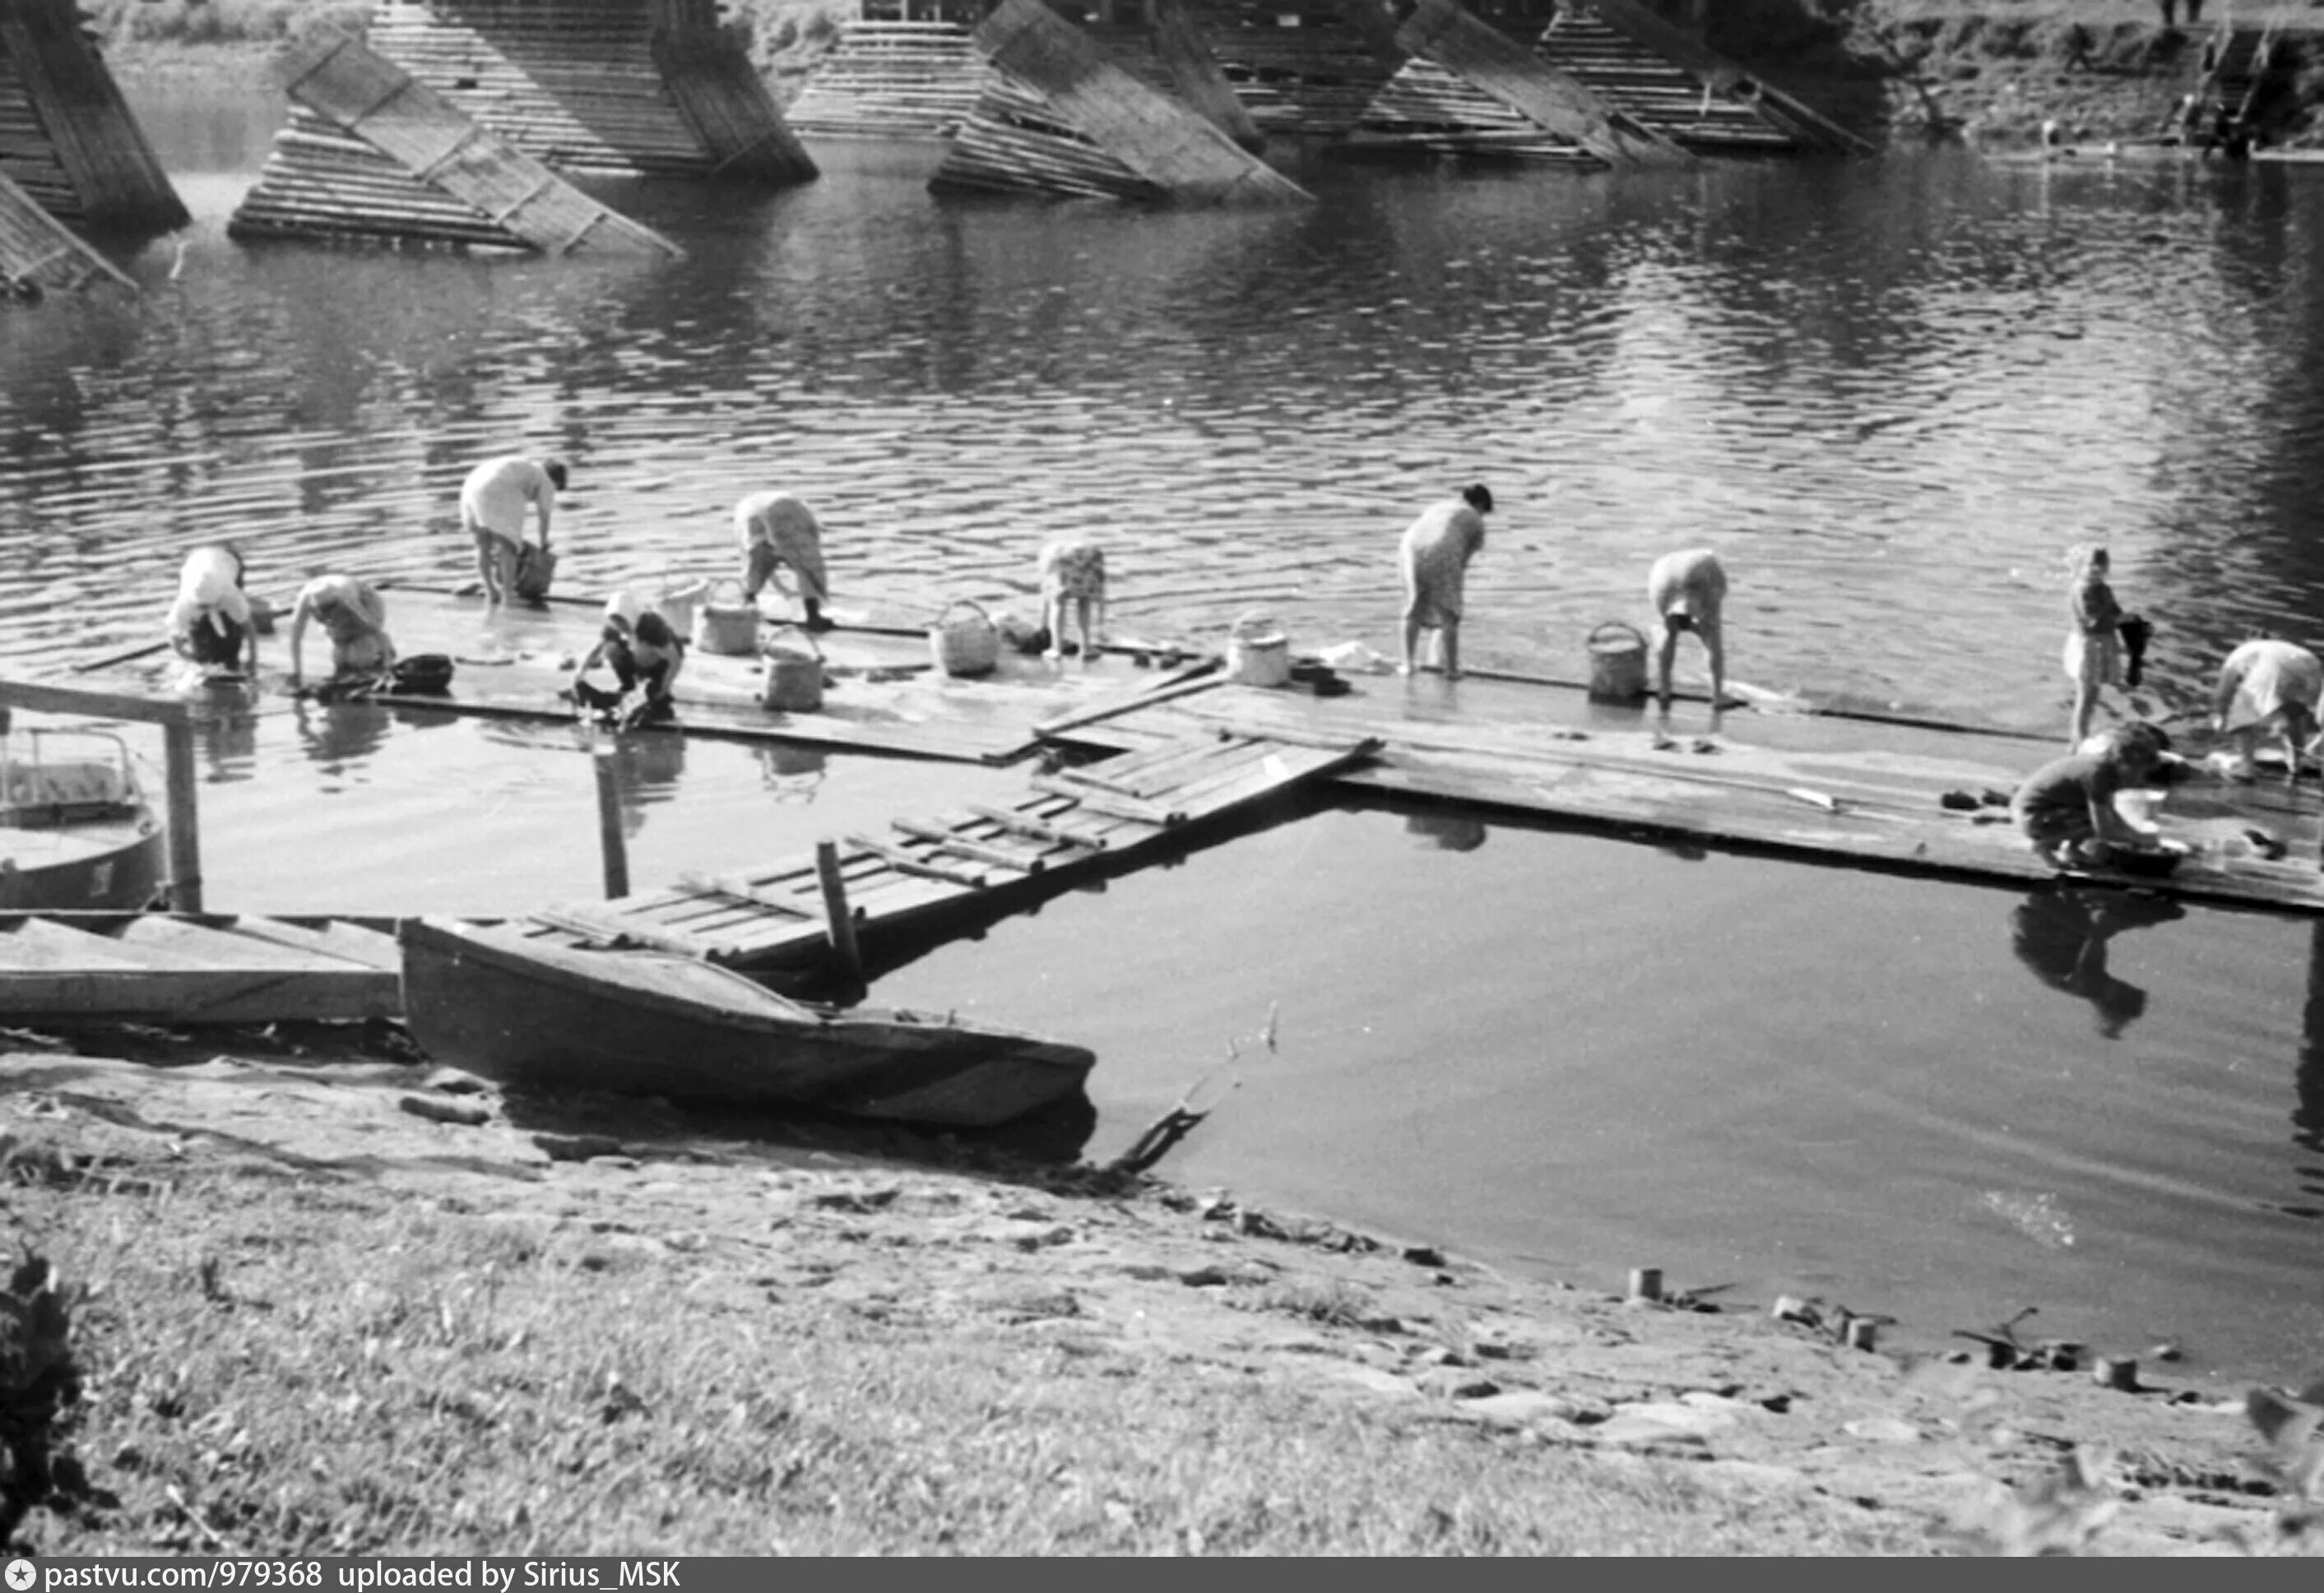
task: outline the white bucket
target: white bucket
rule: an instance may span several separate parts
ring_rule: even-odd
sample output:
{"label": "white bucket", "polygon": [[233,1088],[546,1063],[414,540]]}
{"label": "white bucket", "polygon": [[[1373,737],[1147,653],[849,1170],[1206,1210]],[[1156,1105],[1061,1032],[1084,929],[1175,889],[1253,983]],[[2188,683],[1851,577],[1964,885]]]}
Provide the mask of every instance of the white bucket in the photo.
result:
{"label": "white bucket", "polygon": [[1288,639],[1270,615],[1256,612],[1240,617],[1230,634],[1225,668],[1229,677],[1242,684],[1268,687],[1284,686],[1292,678]]}
{"label": "white bucket", "polygon": [[824,668],[822,658],[813,654],[777,646],[767,651],[761,695],[761,705],[772,711],[797,713],[818,712],[823,703]]}
{"label": "white bucket", "polygon": [[1591,632],[1587,643],[1591,670],[1588,694],[1593,699],[1610,702],[1635,702],[1647,694],[1646,639],[1638,630],[1624,622],[1604,622]]}
{"label": "white bucket", "polygon": [[708,594],[711,584],[707,579],[698,578],[673,583],[666,575],[659,595],[653,605],[676,635],[691,638],[697,606]]}

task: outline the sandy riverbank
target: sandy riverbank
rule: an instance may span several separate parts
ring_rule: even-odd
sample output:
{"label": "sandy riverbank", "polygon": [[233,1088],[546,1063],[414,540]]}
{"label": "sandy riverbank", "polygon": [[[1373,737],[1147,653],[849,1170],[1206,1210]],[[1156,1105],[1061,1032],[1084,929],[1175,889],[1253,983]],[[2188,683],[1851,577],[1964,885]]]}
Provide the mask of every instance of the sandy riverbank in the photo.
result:
{"label": "sandy riverbank", "polygon": [[20,1543],[47,1552],[1140,1552],[1924,1553],[2085,1541],[2098,1553],[2222,1552],[2276,1539],[2279,1497],[2257,1489],[2256,1442],[2237,1398],[2173,1392],[2168,1364],[2145,1363],[2137,1393],[2099,1386],[2089,1368],[2000,1371],[1838,1340],[1752,1301],[1628,1304],[1602,1281],[1526,1283],[1429,1247],[1144,1182],[1028,1165],[879,1129],[712,1131],[636,1104],[558,1111],[460,1089],[384,1048],[254,1039],[242,1056],[144,1030],[120,1036],[138,1060],[80,1054],[32,1033],[0,1037],[0,1139],[14,1238],[96,1292],[73,1315],[86,1395],[63,1426],[69,1489],[24,1523]]}

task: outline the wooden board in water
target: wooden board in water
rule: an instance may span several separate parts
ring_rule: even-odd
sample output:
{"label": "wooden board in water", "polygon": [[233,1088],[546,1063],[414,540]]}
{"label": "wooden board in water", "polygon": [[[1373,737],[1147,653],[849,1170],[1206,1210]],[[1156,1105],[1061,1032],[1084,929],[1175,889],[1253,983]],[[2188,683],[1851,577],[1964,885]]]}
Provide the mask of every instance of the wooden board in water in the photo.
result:
{"label": "wooden board in water", "polygon": [[[1150,747],[1206,726],[1293,739],[1376,735],[1384,748],[1374,760],[1333,778],[1347,787],[1910,872],[2016,885],[2058,877],[2026,848],[2003,806],[1982,800],[1988,791],[2001,796],[2065,748],[2015,732],[1730,711],[1711,729],[1706,708],[1681,709],[1665,734],[1651,707],[1598,704],[1578,688],[1470,678],[1450,685],[1434,675],[1417,678],[1363,677],[1342,697],[1225,685],[1065,732],[1065,738],[1091,746]],[[2324,914],[2324,874],[2319,874],[2319,799],[2310,787],[2293,794],[2282,780],[2241,786],[2209,778],[2175,787],[2160,818],[2163,833],[2199,850],[2170,878],[2121,877],[2125,886],[2190,900]],[[1981,799],[1966,811],[1942,806],[1950,792]]]}

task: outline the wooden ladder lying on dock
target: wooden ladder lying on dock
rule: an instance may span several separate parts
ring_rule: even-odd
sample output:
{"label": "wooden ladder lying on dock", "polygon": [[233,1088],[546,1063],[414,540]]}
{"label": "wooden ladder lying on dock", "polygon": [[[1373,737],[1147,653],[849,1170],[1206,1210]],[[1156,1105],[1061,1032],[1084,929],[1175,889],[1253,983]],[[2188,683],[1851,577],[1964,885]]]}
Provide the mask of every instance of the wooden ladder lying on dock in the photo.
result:
{"label": "wooden ladder lying on dock", "polygon": [[[1136,867],[1145,852],[1294,787],[1336,773],[1378,751],[1379,741],[1364,735],[1315,741],[1204,732],[1084,768],[1033,775],[1029,793],[1008,807],[973,804],[929,821],[896,820],[886,836],[851,834],[835,844],[838,883],[860,943],[866,946],[934,929],[946,919],[998,916],[1092,878]],[[808,971],[825,963],[833,937],[823,870],[815,856],[730,875],[687,875],[670,889],[612,902],[554,906],[530,914],[530,935],[564,944],[672,951],[754,971]]]}
{"label": "wooden ladder lying on dock", "polygon": [[344,920],[206,914],[61,913],[0,915],[0,1023],[262,1024],[296,1020],[348,1020],[399,1016],[401,955],[392,933]]}

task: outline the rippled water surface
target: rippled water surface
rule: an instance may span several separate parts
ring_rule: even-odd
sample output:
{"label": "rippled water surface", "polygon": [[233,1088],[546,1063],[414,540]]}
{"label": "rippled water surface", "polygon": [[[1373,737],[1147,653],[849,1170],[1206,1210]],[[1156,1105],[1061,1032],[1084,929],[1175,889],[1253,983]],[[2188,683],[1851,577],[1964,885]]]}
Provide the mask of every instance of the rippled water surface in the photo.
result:
{"label": "rippled water surface", "polygon": [[[439,581],[468,573],[453,502],[471,462],[516,446],[559,452],[576,472],[559,518],[567,587],[724,562],[725,511],[742,491],[788,485],[825,514],[838,597],[931,612],[952,595],[1021,603],[1045,537],[1085,529],[1109,543],[1118,631],[1217,635],[1247,608],[1274,610],[1302,643],[1393,642],[1395,535],[1421,502],[1478,479],[1500,502],[1474,574],[1464,649],[1484,664],[1577,676],[1592,624],[1637,613],[1645,565],[1669,547],[1716,543],[1732,571],[1733,672],[1752,684],[2030,727],[2063,727],[2057,651],[2064,549],[2105,538],[2124,598],[2161,625],[2148,706],[2190,704],[2225,648],[2257,627],[2320,642],[2324,181],[2301,172],[1997,169],[1951,157],[1606,178],[1297,165],[1320,203],[1286,214],[1182,215],[931,198],[929,149],[816,144],[822,180],[779,196],[607,189],[688,249],[681,262],[513,262],[235,245],[223,235],[278,114],[259,96],[131,82],[197,225],[131,260],[143,299],[0,314],[0,664],[97,657],[152,638],[184,548],[231,534],[276,594],[323,566]],[[2196,910],[2147,922],[2112,904],[1982,890],[1381,812],[1327,811],[1056,903],[883,981],[881,999],[954,1005],[1095,1045],[1100,1154],[1117,1148],[1279,1002],[1283,1036],[1173,1169],[1607,1282],[1650,1262],[1681,1283],[1823,1294],[1941,1335],[2042,1305],[2041,1325],[2129,1351],[2176,1339],[2204,1369],[2324,1370],[2315,1283],[2324,1204],[2324,963],[2308,924]],[[595,883],[591,767],[568,733],[278,704],[206,733],[205,859],[214,903],[283,909],[510,911]],[[622,767],[637,879],[796,852],[846,823],[1015,788],[1019,775],[672,741]]]}

